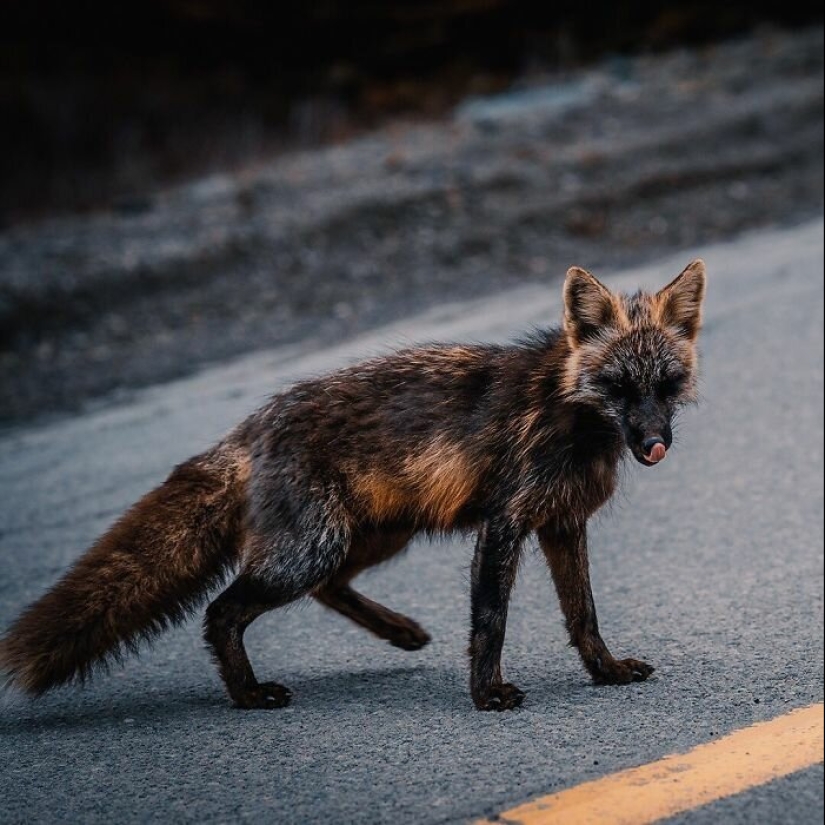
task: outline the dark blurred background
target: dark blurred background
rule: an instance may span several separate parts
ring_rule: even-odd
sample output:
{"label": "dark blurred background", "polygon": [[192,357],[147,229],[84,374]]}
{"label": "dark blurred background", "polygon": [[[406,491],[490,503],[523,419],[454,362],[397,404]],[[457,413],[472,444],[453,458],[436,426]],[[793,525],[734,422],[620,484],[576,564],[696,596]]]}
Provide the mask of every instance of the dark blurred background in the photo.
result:
{"label": "dark blurred background", "polygon": [[535,3],[524,0],[397,0],[393,2],[335,1],[255,3],[250,0],[129,0],[113,3],[5,0],[0,35],[0,225],[59,211],[83,209],[112,203],[139,206],[141,195],[157,186],[211,170],[252,163],[282,149],[344,139],[392,114],[438,115],[464,95],[499,90],[521,74],[574,67],[609,54],[653,52],[726,38],[768,23],[791,28],[822,21],[823,4],[774,0],[718,3],[693,0]]}

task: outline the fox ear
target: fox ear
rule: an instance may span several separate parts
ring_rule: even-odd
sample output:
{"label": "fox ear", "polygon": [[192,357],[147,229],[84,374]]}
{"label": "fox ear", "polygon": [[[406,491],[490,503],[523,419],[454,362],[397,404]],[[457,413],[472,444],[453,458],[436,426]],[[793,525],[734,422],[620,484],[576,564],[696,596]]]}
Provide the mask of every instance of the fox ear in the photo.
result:
{"label": "fox ear", "polygon": [[617,327],[619,323],[618,307],[612,293],[590,273],[580,267],[573,267],[568,270],[564,287],[564,323],[565,331],[573,344],[578,345],[596,336],[607,328]]}
{"label": "fox ear", "polygon": [[684,337],[692,341],[697,337],[702,322],[702,307],[706,286],[706,266],[700,258],[692,262],[675,280],[656,294],[659,318],[662,324],[675,330]]}

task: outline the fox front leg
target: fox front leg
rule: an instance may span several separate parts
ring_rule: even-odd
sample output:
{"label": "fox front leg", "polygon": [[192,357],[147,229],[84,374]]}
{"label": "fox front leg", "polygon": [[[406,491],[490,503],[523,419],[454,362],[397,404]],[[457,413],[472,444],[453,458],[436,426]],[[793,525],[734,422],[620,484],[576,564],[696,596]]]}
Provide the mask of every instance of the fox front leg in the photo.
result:
{"label": "fox front leg", "polygon": [[636,681],[645,681],[655,669],[643,661],[632,659],[617,660],[613,657],[601,637],[591,588],[587,547],[586,529],[583,525],[579,528],[557,528],[546,526],[537,531],[539,542],[550,567],[570,636],[571,644],[577,648],[584,664],[596,684],[624,684]]}
{"label": "fox front leg", "polygon": [[525,694],[514,685],[503,682],[500,662],[505,633],[509,599],[517,570],[523,535],[515,526],[506,523],[486,522],[480,530],[472,566],[471,619],[471,694],[476,707],[481,710],[505,710],[517,707],[523,702]]}

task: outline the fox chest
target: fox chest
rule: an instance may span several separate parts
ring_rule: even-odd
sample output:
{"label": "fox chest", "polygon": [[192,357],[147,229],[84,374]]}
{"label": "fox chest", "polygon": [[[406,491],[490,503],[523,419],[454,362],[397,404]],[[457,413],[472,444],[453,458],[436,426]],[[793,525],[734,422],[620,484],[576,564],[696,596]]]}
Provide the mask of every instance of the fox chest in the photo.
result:
{"label": "fox chest", "polygon": [[563,522],[571,519],[578,523],[583,523],[607,502],[615,492],[617,473],[617,462],[606,459],[598,459],[579,466],[569,467],[550,473],[534,473],[532,483],[526,484],[513,500],[513,515],[518,520],[534,529],[550,521]]}

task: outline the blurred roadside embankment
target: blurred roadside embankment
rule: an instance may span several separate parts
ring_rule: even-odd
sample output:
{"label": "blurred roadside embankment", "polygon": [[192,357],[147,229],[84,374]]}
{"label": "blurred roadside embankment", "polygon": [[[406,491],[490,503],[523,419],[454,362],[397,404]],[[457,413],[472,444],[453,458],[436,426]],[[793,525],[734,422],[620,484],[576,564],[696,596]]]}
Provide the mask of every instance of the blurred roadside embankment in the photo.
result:
{"label": "blurred roadside embankment", "polygon": [[609,55],[649,54],[683,46],[696,46],[744,34],[760,26],[798,27],[823,24],[823,4],[800,0],[668,0],[650,0],[535,3],[530,0],[280,0],[274,4],[250,0],[132,0],[59,3],[54,0],[4,0],[0,38],[0,226],[48,215],[140,203],[147,192],[215,172],[241,167],[281,151],[348,139],[397,115],[439,117],[466,95],[502,91],[517,77],[581,67]]}
{"label": "blurred roadside embankment", "polygon": [[820,27],[789,33],[771,30],[726,44],[681,50],[658,56],[610,58],[591,68],[559,73],[495,96],[469,98],[446,117],[423,124],[397,121],[347,143],[293,153],[235,172],[214,175],[94,213],[8,228],[0,237],[0,419],[7,422],[79,408],[89,400],[186,373],[206,363],[254,349],[295,341],[331,342],[437,302],[464,298],[530,281],[551,282],[573,262],[600,270],[649,259],[671,250],[725,238],[748,228],[800,221],[823,210],[823,33]]}

